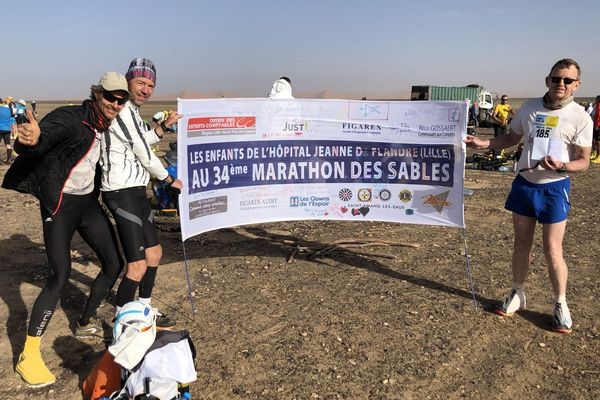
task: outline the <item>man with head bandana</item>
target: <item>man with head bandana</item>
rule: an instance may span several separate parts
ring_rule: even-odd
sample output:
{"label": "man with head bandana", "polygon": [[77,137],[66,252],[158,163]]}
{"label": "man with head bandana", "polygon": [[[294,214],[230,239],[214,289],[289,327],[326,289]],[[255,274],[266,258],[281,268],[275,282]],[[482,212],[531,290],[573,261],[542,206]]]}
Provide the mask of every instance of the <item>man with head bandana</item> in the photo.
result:
{"label": "man with head bandana", "polygon": [[[100,162],[102,169],[102,189],[103,200],[115,219],[121,243],[127,262],[126,272],[118,288],[116,302],[118,308],[135,299],[135,294],[139,287],[139,300],[149,304],[162,252],[153,218],[153,213],[146,195],[146,188],[151,176],[179,189],[183,186],[181,181],[171,176],[149,147],[160,140],[165,132],[178,122],[181,117],[176,111],[169,112],[169,116],[154,129],[148,129],[140,115],[140,107],[150,99],[156,84],[156,70],[154,64],[147,58],[136,58],[131,62],[126,75],[131,96],[130,100],[111,125],[109,131],[102,140],[102,154]],[[175,324],[167,316],[157,312],[157,328],[172,328]]]}
{"label": "man with head bandana", "polygon": [[512,259],[513,287],[496,313],[502,316],[510,316],[526,306],[524,287],[529,268],[536,223],[542,224],[544,253],[547,264],[554,297],[552,329],[560,333],[571,333],[572,321],[566,298],[568,269],[564,259],[562,246],[570,204],[569,200],[570,174],[586,170],[589,166],[592,140],[592,120],[582,107],[573,101],[573,94],[579,88],[581,71],[579,66],[573,59],[562,59],[554,64],[545,80],[548,91],[543,97],[530,100],[523,104],[512,123],[509,134],[489,140],[468,136],[465,140],[468,146],[477,149],[500,149],[512,146],[524,140],[523,152],[518,163],[518,174],[512,185],[512,189],[504,207],[513,212],[514,246]]}

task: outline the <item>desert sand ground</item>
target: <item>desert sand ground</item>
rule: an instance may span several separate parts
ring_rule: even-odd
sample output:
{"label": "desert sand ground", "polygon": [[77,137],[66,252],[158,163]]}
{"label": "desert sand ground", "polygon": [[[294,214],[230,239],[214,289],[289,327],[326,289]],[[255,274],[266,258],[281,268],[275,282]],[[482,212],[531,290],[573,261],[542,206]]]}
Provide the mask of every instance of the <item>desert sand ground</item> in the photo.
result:
{"label": "desert sand ground", "polygon": [[[511,216],[503,207],[514,173],[466,170],[466,186],[475,192],[465,198],[466,236],[477,303],[473,301],[466,270],[462,231],[457,229],[372,222],[282,222],[215,231],[189,239],[185,245],[196,313],[193,317],[185,281],[182,244],[173,219],[159,218],[164,255],[155,290],[156,305],[177,319],[179,328],[190,330],[197,349],[198,380],[192,384],[193,399],[559,399],[600,399],[600,313],[598,305],[600,274],[596,257],[600,252],[598,237],[599,166],[593,164],[589,171],[573,176],[572,208],[565,241],[565,257],[570,269],[569,302],[574,321],[574,333],[565,336],[550,331],[552,299],[538,228],[528,286],[528,309],[511,318],[500,318],[489,311],[511,286],[509,267],[512,247]],[[37,203],[34,197],[0,189],[0,208],[3,222],[0,226],[0,319],[4,333],[0,338],[0,399],[80,399],[79,386],[104,349],[103,342],[77,340],[72,333],[93,277],[98,271],[98,259],[77,235],[73,242],[73,273],[43,341],[43,354],[49,368],[58,376],[57,384],[41,389],[28,389],[13,369],[25,338],[28,313],[43,284],[47,270]],[[300,253],[288,264],[294,246],[318,247],[342,239],[389,240],[420,244],[419,248],[390,246],[344,249],[311,259]],[[115,309],[108,300],[98,313],[109,324]],[[8,167],[0,166],[0,177]],[[490,136],[489,128],[479,133]]]}

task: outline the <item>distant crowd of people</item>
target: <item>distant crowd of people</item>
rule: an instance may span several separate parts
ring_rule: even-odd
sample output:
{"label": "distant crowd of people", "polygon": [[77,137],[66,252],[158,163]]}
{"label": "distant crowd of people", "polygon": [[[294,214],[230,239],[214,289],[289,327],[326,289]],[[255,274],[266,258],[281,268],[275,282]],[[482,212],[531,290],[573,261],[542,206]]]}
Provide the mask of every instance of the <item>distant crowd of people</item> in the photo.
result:
{"label": "distant crowd of people", "polygon": [[[17,135],[17,124],[25,121],[26,115],[27,102],[25,100],[21,99],[15,102],[12,96],[8,96],[3,99],[0,97],[0,141],[4,142],[6,150],[6,157],[3,163],[6,164],[11,164],[13,160],[13,151],[11,141],[14,141]],[[36,103],[34,99],[31,103],[31,108],[35,116]]]}

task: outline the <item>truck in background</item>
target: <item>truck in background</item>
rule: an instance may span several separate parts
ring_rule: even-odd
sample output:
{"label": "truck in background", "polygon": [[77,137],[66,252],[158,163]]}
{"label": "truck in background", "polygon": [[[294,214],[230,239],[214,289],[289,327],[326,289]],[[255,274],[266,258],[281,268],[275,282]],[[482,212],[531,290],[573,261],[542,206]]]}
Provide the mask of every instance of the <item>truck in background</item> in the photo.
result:
{"label": "truck in background", "polygon": [[422,85],[418,85],[412,86],[411,95],[411,100],[425,100],[434,101],[455,100],[459,101],[469,99],[471,105],[476,101],[479,107],[478,122],[483,125],[489,123],[494,104],[493,103],[493,97],[491,92],[487,91],[481,86],[477,84],[472,84],[465,86],[457,87]]}

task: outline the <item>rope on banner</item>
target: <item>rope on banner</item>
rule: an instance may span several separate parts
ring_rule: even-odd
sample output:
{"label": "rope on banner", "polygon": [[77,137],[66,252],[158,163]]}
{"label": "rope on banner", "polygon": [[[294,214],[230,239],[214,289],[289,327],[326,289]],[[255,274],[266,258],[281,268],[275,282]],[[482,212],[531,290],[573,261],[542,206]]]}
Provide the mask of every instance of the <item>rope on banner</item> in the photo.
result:
{"label": "rope on banner", "polygon": [[186,279],[188,291],[188,295],[191,307],[192,314],[192,318],[196,319],[195,318],[195,308],[193,300],[192,292],[189,274],[187,255],[186,254],[185,241],[182,241],[184,264]]}
{"label": "rope on banner", "polygon": [[479,304],[476,299],[476,293],[473,281],[471,267],[470,263],[471,257],[468,251],[466,233],[466,228],[462,228],[463,238],[464,250],[466,261],[466,268],[467,276],[472,295],[473,300],[473,304],[476,310],[479,311]]}

